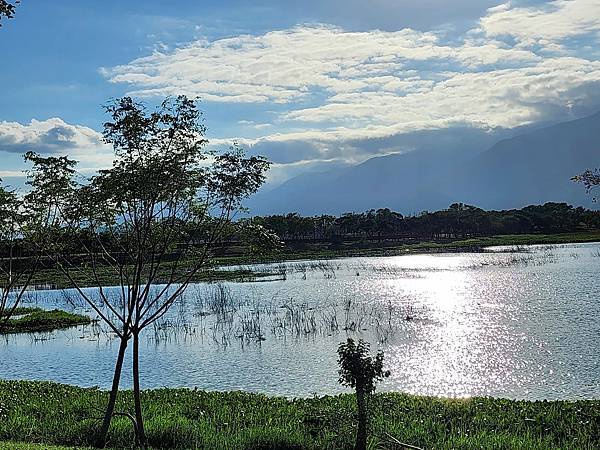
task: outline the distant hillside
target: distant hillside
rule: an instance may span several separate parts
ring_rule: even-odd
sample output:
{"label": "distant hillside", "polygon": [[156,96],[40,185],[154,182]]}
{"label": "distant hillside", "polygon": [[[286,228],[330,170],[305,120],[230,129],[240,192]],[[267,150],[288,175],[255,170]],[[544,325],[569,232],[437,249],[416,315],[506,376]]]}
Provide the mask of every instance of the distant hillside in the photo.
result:
{"label": "distant hillside", "polygon": [[271,214],[297,211],[303,214],[340,213],[348,211],[361,211],[386,207],[407,214],[444,208],[454,202],[464,202],[488,209],[507,209],[554,201],[595,208],[582,187],[570,181],[571,177],[587,168],[596,167],[600,164],[600,112],[592,116],[524,133],[498,142],[490,147],[498,135],[482,134],[475,137],[472,133],[450,143],[444,142],[406,153],[373,158],[359,165],[324,173],[305,174],[292,179],[269,192],[258,194],[249,206],[254,214]]}
{"label": "distant hillside", "polygon": [[586,196],[582,187],[572,182],[570,178],[588,168],[597,167],[600,163],[600,112],[592,116],[544,128],[501,141],[477,157],[464,168],[462,175],[455,184],[450,183],[446,186],[466,203],[473,203],[483,208],[497,208],[518,207],[526,204],[543,203],[548,201],[563,202],[577,205],[592,206],[590,197]]}

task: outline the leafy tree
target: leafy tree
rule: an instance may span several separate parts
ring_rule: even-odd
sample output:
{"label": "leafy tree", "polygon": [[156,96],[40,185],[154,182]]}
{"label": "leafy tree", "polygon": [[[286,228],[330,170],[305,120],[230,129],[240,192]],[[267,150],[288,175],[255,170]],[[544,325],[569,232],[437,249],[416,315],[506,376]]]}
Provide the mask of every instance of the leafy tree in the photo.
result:
{"label": "leafy tree", "polygon": [[28,247],[28,242],[24,239],[27,233],[27,217],[16,192],[0,186],[0,335],[11,317],[17,309],[31,281],[39,262],[39,257],[33,257],[27,253]]}
{"label": "leafy tree", "polygon": [[[301,241],[326,239],[335,244],[348,240],[366,239],[370,240],[393,239],[397,240],[434,239],[454,239],[498,234],[549,233],[576,231],[580,229],[597,229],[600,218],[600,213],[579,208],[575,208],[565,203],[549,202],[543,205],[531,205],[519,210],[485,211],[477,207],[461,203],[454,203],[444,210],[433,212],[423,212],[418,215],[405,217],[386,208],[359,213],[346,213],[337,218],[332,216],[303,217],[296,213],[253,218],[255,222],[273,231],[292,246],[298,245],[293,241]],[[595,186],[593,177],[588,177],[590,189]]]}
{"label": "leafy tree", "polygon": [[20,2],[20,0],[17,0],[12,3],[5,0],[0,0],[0,27],[2,27],[2,18],[9,19],[14,17],[16,7]]}
{"label": "leafy tree", "polygon": [[[245,244],[246,252],[254,257],[270,256],[278,251],[283,247],[283,243],[277,234],[261,225],[251,220],[243,220],[238,223],[235,228],[239,228],[238,235],[241,241]],[[231,234],[235,233],[234,230]]]}
{"label": "leafy tree", "polygon": [[592,191],[595,188],[600,185],[600,169],[596,169],[594,170],[588,170],[577,176],[573,177],[573,181],[574,180],[583,184],[588,192]]}
{"label": "leafy tree", "polygon": [[367,399],[374,391],[378,382],[390,376],[390,372],[383,370],[384,353],[380,350],[374,357],[370,355],[370,349],[369,344],[360,339],[356,344],[353,339],[348,338],[346,343],[340,344],[338,351],[339,377],[339,382],[343,385],[355,389],[356,393],[358,412],[358,427],[355,446],[355,450],[365,450],[367,441],[367,432],[368,410]]}
{"label": "leafy tree", "polygon": [[374,222],[375,231],[380,235],[389,235],[402,228],[402,221],[403,217],[401,213],[394,212],[387,208],[378,209],[375,214],[375,224]]}
{"label": "leafy tree", "polygon": [[[269,165],[263,157],[246,157],[241,149],[234,147],[222,153],[207,153],[201,114],[194,101],[182,96],[167,99],[152,113],[143,105],[128,97],[116,100],[105,108],[111,119],[104,125],[104,139],[114,147],[114,160],[111,167],[80,183],[74,181],[71,162],[64,158],[62,167],[56,167],[57,161],[29,154],[34,166],[30,199],[40,211],[56,214],[53,228],[62,238],[47,242],[46,249],[80,295],[117,336],[120,342],[109,400],[97,444],[104,446],[113,415],[126,348],[132,340],[132,359],[136,438],[140,446],[147,447],[140,396],[139,339],[143,330],[164,316],[184,292],[197,273],[205,268],[211,259],[213,249],[237,227],[233,219],[242,206],[242,201],[257,190],[263,182]],[[119,280],[118,294],[109,295],[103,287],[107,278]],[[96,298],[82,287],[94,283],[98,288]]]}
{"label": "leafy tree", "polygon": [[[69,195],[75,185],[72,179],[75,173],[74,163],[65,157],[53,157],[43,158],[29,151],[25,156],[26,161],[32,162],[38,169],[34,172],[29,172],[27,183],[32,190],[22,198],[14,191],[0,186],[0,331],[17,309],[36,272],[50,263],[52,259],[46,257],[49,245],[53,247],[56,252],[64,243],[60,225],[62,212],[72,200]],[[38,193],[44,194],[41,198]]]}

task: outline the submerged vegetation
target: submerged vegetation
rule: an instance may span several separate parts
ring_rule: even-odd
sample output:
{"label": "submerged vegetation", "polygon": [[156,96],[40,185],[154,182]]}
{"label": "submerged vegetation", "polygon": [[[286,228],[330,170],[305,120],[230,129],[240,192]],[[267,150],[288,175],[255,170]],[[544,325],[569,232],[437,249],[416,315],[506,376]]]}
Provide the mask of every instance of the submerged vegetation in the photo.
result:
{"label": "submerged vegetation", "polygon": [[[319,302],[302,299],[295,300],[287,291],[277,292],[270,299],[251,294],[234,296],[227,285],[217,283],[209,286],[191,288],[179,301],[174,313],[156,322],[148,335],[155,343],[197,337],[202,339],[204,343],[210,342],[224,348],[236,344],[242,346],[261,343],[266,340],[282,338],[312,338],[316,336],[329,336],[344,333],[362,333],[368,331],[376,342],[385,343],[399,332],[415,325],[412,321],[424,319],[427,312],[422,308],[415,309],[412,304],[393,304],[389,301],[367,304],[349,299],[342,301],[332,300]],[[314,271],[311,276],[323,275],[333,277],[341,267],[330,263],[319,262],[322,272]],[[276,271],[294,271],[294,267],[286,268],[277,267]]]}
{"label": "submerged vegetation", "polygon": [[[316,398],[290,399],[238,392],[223,393],[184,389],[161,389],[142,392],[141,398],[146,418],[146,432],[150,448],[271,449],[350,449],[354,445],[357,413],[355,396],[349,394]],[[413,396],[394,393],[373,395],[370,404],[370,425],[369,448],[402,448],[394,444],[395,440],[423,448],[452,449],[510,448],[515,449],[595,449],[600,438],[600,401],[567,401],[535,402],[484,398],[462,399],[445,399]],[[95,389],[86,389],[46,382],[0,381],[0,441],[57,444],[80,448],[88,446],[98,426],[99,407],[106,402],[109,393]],[[131,448],[132,423],[126,416],[117,416],[112,423],[107,441],[110,448]],[[132,412],[133,392],[123,391],[117,403],[117,411]]]}

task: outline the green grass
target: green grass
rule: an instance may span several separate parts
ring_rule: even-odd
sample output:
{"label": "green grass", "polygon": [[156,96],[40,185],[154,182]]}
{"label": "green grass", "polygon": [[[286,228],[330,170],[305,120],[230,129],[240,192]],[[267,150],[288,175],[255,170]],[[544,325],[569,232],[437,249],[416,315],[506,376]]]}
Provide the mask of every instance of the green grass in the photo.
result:
{"label": "green grass", "polygon": [[[99,283],[103,286],[112,286],[119,285],[120,280],[117,272],[107,267],[97,268],[95,277],[91,271],[86,271],[84,267],[72,273],[72,277],[79,287],[96,287]],[[257,273],[250,270],[243,269],[235,270],[226,270],[208,269],[199,272],[191,279],[194,282],[233,281],[246,281],[255,279],[266,276],[264,273]],[[55,289],[64,289],[73,287],[72,282],[58,269],[43,269],[36,272],[30,283],[33,286],[43,286],[48,285]],[[155,284],[159,284],[168,281],[170,264],[166,263],[161,272],[156,279]]]}
{"label": "green grass", "polygon": [[[149,441],[152,448],[261,449],[352,449],[356,411],[353,395],[290,400],[284,398],[236,392],[223,393],[181,389],[159,389],[144,392],[142,398]],[[598,448],[600,440],[600,401],[554,402],[533,402],[483,398],[453,400],[411,396],[397,393],[378,394],[371,403],[373,414],[370,448],[395,448],[384,433],[388,433],[400,441],[429,449],[587,449]],[[96,429],[107,394],[96,389],[86,389],[46,382],[0,381],[0,441],[39,443],[73,446],[79,448],[87,446]],[[132,425],[126,418],[116,417],[110,432],[110,445],[113,449],[131,447]],[[131,391],[121,392],[117,410],[132,412]]]}
{"label": "green grass", "polygon": [[89,317],[60,310],[44,310],[37,308],[21,308],[15,315],[25,314],[23,316],[8,320],[5,327],[0,332],[0,334],[17,333],[24,333],[48,331],[92,323]]}
{"label": "green grass", "polygon": [[502,235],[457,241],[447,245],[472,246],[480,247],[504,245],[523,245],[546,244],[581,243],[590,242],[600,242],[600,231],[592,231],[590,232],[564,233],[562,234],[526,234]]}
{"label": "green grass", "polygon": [[72,447],[58,446],[47,444],[33,444],[29,443],[7,442],[0,442],[0,450],[69,450],[73,449],[82,450],[85,448],[83,447]]}

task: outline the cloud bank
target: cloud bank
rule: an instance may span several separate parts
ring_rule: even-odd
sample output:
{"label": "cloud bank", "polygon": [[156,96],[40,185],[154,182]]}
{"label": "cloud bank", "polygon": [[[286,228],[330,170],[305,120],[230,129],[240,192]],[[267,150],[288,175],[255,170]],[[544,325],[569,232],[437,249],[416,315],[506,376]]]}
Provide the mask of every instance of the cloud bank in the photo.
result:
{"label": "cloud bank", "polygon": [[[52,118],[44,121],[32,120],[27,124],[21,124],[17,122],[0,121],[0,150],[11,153],[22,154],[28,151],[44,154],[67,154],[81,162],[80,170],[93,170],[107,165],[112,159],[110,147],[103,143],[102,135],[93,129],[84,126],[69,124],[58,118]],[[18,172],[12,171],[5,171],[3,177],[15,177]]]}
{"label": "cloud bank", "polygon": [[[582,44],[570,49],[564,39],[585,36],[593,45],[597,43],[600,30],[600,0],[558,0],[543,5],[513,8],[509,3],[490,9],[474,29],[452,41],[443,33],[423,32],[408,29],[392,32],[377,31],[350,32],[328,25],[299,26],[286,30],[273,31],[259,36],[246,35],[212,41],[199,40],[168,53],[157,52],[127,64],[102,70],[112,83],[126,83],[132,86],[131,94],[139,96],[160,96],[184,92],[210,102],[272,103],[289,105],[289,110],[279,116],[280,121],[357,126],[367,123],[388,126],[394,124],[421,126],[441,120],[454,120],[508,127],[539,119],[544,113],[542,103],[572,108],[584,99],[576,91],[582,84],[600,81],[599,60],[580,56]],[[304,103],[314,104],[307,108],[297,108]],[[512,43],[506,42],[505,37],[511,37]]]}
{"label": "cloud bank", "polygon": [[[202,39],[184,44],[173,50],[159,50],[119,66],[102,68],[101,72],[109,82],[125,86],[130,95],[149,98],[178,94],[197,96],[210,104],[239,105],[246,111],[272,112],[255,123],[253,116],[234,121],[229,135],[211,141],[216,145],[235,140],[271,157],[275,163],[274,178],[280,181],[300,171],[360,162],[372,156],[412,150],[420,146],[415,139],[397,138],[434,130],[473,129],[489,132],[543,122],[564,120],[589,114],[600,108],[600,0],[524,0],[504,3],[492,8],[465,31],[452,31],[452,25],[432,32],[407,28],[395,31],[370,30],[351,31],[329,24],[306,24],[256,35],[247,34],[213,40]],[[98,134],[84,127],[68,125],[57,119],[20,126],[0,123],[0,147],[14,152],[32,144],[48,152],[58,149],[99,148]]]}

